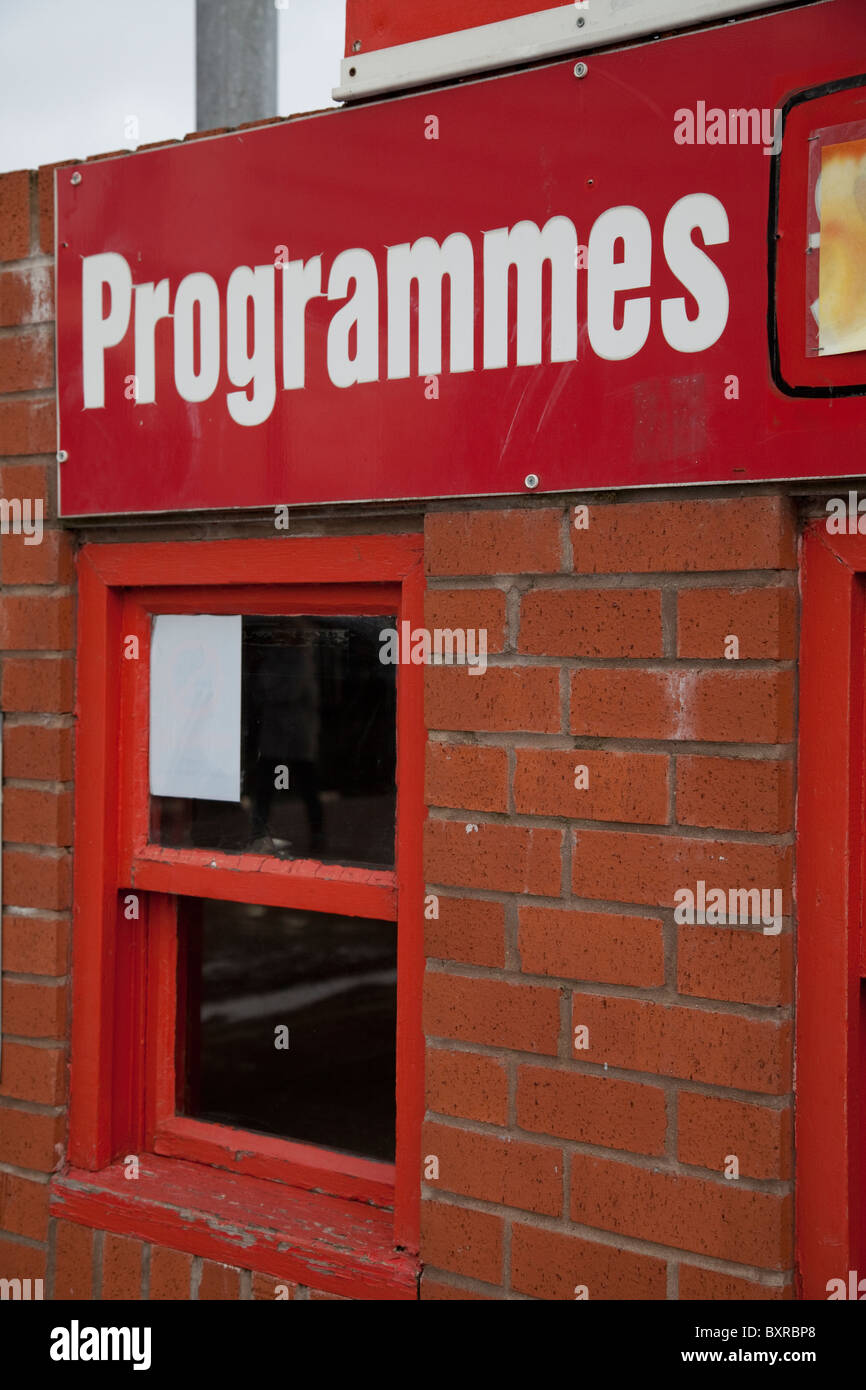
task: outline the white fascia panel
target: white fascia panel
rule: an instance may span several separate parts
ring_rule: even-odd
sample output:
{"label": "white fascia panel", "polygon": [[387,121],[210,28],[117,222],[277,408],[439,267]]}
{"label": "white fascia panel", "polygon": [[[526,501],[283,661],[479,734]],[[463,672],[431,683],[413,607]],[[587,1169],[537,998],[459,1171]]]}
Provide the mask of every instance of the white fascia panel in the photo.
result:
{"label": "white fascia panel", "polygon": [[778,0],[652,0],[590,0],[511,19],[348,57],[341,64],[341,84],[333,92],[334,100],[345,101],[420,86],[511,65],[517,65],[604,45],[609,46],[651,34],[778,7]]}

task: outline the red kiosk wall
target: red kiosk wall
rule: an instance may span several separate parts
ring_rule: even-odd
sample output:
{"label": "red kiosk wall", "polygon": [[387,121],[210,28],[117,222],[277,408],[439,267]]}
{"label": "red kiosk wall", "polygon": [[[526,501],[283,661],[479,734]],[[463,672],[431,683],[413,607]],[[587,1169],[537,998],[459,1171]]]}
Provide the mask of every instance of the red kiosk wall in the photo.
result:
{"label": "red kiosk wall", "polygon": [[431,4],[419,0],[347,0],[346,55],[412,42],[463,29],[505,20],[547,9],[573,4],[573,0],[487,0],[477,0],[468,6],[463,0],[431,0]]}

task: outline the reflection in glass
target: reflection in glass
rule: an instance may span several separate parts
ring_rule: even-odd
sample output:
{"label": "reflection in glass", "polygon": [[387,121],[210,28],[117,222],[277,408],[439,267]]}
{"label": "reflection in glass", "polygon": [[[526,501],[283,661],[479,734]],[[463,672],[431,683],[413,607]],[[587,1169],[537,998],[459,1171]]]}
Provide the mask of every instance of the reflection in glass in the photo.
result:
{"label": "reflection in glass", "polygon": [[394,1159],[396,1016],[396,923],[205,899],[180,898],[179,1016],[185,1023],[178,1091],[178,1111],[191,1117],[390,1162]]}
{"label": "reflection in glass", "polygon": [[246,616],[242,625],[242,794],[240,803],[152,796],[150,841],[175,848],[202,848],[321,860],[370,867],[390,867],[394,865],[396,668],[379,660],[381,630],[397,626],[395,616],[368,617]]}

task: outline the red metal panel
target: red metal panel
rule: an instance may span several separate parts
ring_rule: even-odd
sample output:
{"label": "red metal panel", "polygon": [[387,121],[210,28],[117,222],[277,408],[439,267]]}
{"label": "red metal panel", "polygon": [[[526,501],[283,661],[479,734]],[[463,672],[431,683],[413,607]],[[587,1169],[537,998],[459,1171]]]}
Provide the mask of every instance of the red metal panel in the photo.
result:
{"label": "red metal panel", "polygon": [[[594,56],[578,81],[572,62],[58,171],[58,357],[62,446],[69,458],[60,466],[62,511],[69,515],[524,492],[527,474],[540,478],[538,491],[838,475],[857,472],[866,438],[866,402],[862,396],[833,400],[787,396],[772,383],[768,332],[768,225],[773,161],[761,144],[680,144],[674,140],[675,112],[713,105],[773,113],[797,92],[855,77],[866,68],[861,0],[832,1]],[[544,319],[539,363],[533,350],[516,365],[515,303],[512,289],[508,366],[485,366],[485,309],[507,310],[507,295],[483,284],[485,233],[567,218],[581,247],[610,208],[617,228],[646,218],[652,244],[649,284],[617,294],[609,319],[616,330],[626,301],[650,311],[646,341],[621,361],[602,356],[587,327],[587,294],[592,283],[610,285],[604,253],[577,272],[577,359],[551,361],[549,265],[538,317]],[[461,233],[470,240],[474,264],[474,312],[465,335],[475,369],[450,371],[448,294],[445,295],[443,364],[436,399],[411,353],[408,376],[389,375],[388,248]],[[322,285],[327,291],[337,257],[354,248],[370,277],[370,374],[375,378],[347,386],[327,362],[358,276],[309,301],[304,385],[283,387],[282,285],[295,282],[273,266],[286,259],[306,263],[321,255]],[[154,401],[149,403],[147,330],[135,352],[135,322],[146,323],[148,293],[118,291],[117,323],[105,355],[105,405],[82,406],[82,259],[107,252],[123,257],[134,285],[167,283],[162,316],[154,328]],[[209,339],[218,375],[211,394],[199,402],[182,397],[174,374],[177,286],[190,275],[211,276],[220,343]],[[240,424],[242,361],[229,379],[226,318],[231,273],[241,267],[262,267],[260,424]],[[682,251],[718,268],[730,297],[721,335],[698,351],[674,344],[662,323],[662,303],[698,314]],[[701,249],[703,234],[681,232],[678,254],[663,244],[670,211],[700,194],[725,211],[729,236]],[[236,292],[232,341],[245,335]],[[438,139],[428,139],[430,115],[438,120]]]}
{"label": "red metal panel", "polygon": [[115,829],[118,812],[117,768],[119,724],[117,715],[121,603],[118,594],[105,586],[84,550],[78,559],[78,625],[76,711],[77,721],[76,746],[72,1000],[70,1109],[68,1154],[71,1162],[81,1167],[100,1168],[113,1158],[112,1099],[115,1015],[126,1001],[115,999],[115,962],[117,919],[116,872],[117,850]]}
{"label": "red metal panel", "polygon": [[866,1153],[863,1126],[864,1088],[860,965],[861,859],[863,848],[864,696],[863,671],[866,643],[862,578],[866,572],[866,536],[828,536],[822,523],[806,531],[803,548],[803,613],[801,633],[797,843],[798,958],[796,1027],[797,1277],[801,1297],[826,1300],[829,1279],[847,1280],[849,1269],[863,1270],[866,1254],[862,1234],[862,1174]]}
{"label": "red metal panel", "polygon": [[362,52],[420,40],[430,37],[573,4],[574,0],[347,0],[346,19],[346,57],[359,50],[353,46],[358,43]]}

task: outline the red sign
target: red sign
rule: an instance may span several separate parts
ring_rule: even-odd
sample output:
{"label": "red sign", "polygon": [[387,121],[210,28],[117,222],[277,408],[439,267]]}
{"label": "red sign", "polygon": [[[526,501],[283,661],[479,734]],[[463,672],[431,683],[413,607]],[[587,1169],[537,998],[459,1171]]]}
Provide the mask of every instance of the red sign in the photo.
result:
{"label": "red sign", "polygon": [[[866,436],[866,350],[807,359],[807,227],[811,228],[810,101],[817,101],[816,130],[862,121],[866,89],[855,82],[866,61],[860,0],[835,0],[817,10],[813,6],[586,58],[498,78],[57,171],[61,514],[66,516],[512,493],[861,474]],[[837,238],[822,260],[821,283],[829,286],[846,253]]]}

